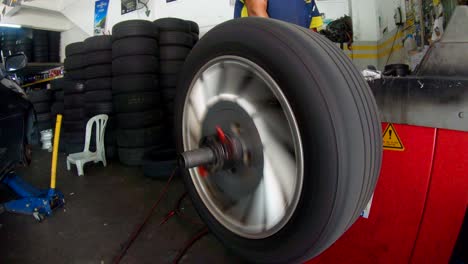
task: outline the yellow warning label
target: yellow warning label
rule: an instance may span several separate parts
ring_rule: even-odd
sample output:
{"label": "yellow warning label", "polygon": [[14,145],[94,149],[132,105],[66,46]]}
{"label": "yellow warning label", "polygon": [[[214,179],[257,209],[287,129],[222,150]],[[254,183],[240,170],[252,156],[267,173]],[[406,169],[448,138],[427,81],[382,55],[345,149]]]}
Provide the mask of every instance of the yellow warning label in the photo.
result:
{"label": "yellow warning label", "polygon": [[406,150],[405,149],[403,144],[394,127],[392,124],[389,124],[385,130],[383,134],[383,148],[387,150],[402,151]]}

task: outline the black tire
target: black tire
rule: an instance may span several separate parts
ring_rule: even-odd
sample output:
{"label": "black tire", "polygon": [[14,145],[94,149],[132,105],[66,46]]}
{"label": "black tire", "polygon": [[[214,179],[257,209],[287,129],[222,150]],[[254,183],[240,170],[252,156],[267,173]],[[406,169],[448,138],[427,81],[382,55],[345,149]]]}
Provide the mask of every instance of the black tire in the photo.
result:
{"label": "black tire", "polygon": [[11,39],[13,40],[7,40],[4,42],[4,46],[7,47],[16,47],[17,43],[17,40],[15,39]]}
{"label": "black tire", "polygon": [[139,166],[142,164],[142,160],[145,152],[151,149],[153,147],[149,146],[145,148],[125,148],[119,147],[118,150],[119,159],[122,164],[129,166]]}
{"label": "black tire", "polygon": [[144,154],[142,162],[143,170],[145,176],[155,179],[162,180],[167,180],[171,175],[177,166],[177,155],[176,150],[172,148],[163,147],[161,148],[155,148],[148,151]]}
{"label": "black tire", "polygon": [[161,91],[161,95],[165,102],[174,101],[176,96],[176,88],[174,87],[168,87],[166,88],[162,88]]}
{"label": "black tire", "polygon": [[48,58],[49,62],[60,62],[60,56],[51,56],[49,53],[49,60]]}
{"label": "black tire", "polygon": [[169,127],[173,127],[174,122],[175,109],[174,100],[165,100],[164,105],[165,117],[165,121],[171,126]]}
{"label": "black tire", "polygon": [[38,132],[45,130],[52,129],[52,124],[51,120],[46,120],[48,121],[37,122],[36,121],[35,126]]}
{"label": "black tire", "polygon": [[112,75],[112,64],[99,64],[101,65],[96,65],[90,66],[85,69],[85,73],[86,79],[102,78],[111,77]]}
{"label": "black tire", "polygon": [[34,45],[34,46],[33,50],[35,54],[39,56],[43,56],[48,55],[49,51],[49,49],[47,45]]}
{"label": "black tire", "polygon": [[54,93],[54,97],[55,101],[59,101],[63,102],[64,98],[64,91],[55,91]]}
{"label": "black tire", "polygon": [[52,98],[50,91],[48,90],[42,89],[44,90],[35,90],[29,93],[28,96],[29,100],[33,103],[48,102],[50,102]]}
{"label": "black tire", "polygon": [[53,116],[56,116],[58,114],[63,114],[64,112],[64,103],[62,102],[56,102],[52,104],[51,109],[50,111]]}
{"label": "black tire", "polygon": [[170,75],[161,75],[160,78],[160,86],[163,87],[176,87],[178,82],[179,78],[178,74],[172,74]]}
{"label": "black tire", "polygon": [[113,41],[115,41],[123,38],[132,37],[147,37],[157,39],[159,34],[158,28],[154,26],[154,24],[149,21],[143,20],[129,20],[118,23],[113,27],[112,32],[112,37]]}
{"label": "black tire", "polygon": [[115,145],[111,144],[105,144],[105,148],[106,158],[108,160],[112,160],[116,158],[117,156],[117,147]]}
{"label": "black tire", "polygon": [[64,150],[66,154],[78,153],[83,151],[84,149],[84,143],[64,143]]}
{"label": "black tire", "polygon": [[159,70],[159,61],[157,57],[144,55],[139,55],[135,56],[130,56],[120,57],[113,60],[112,65],[112,73],[115,75],[122,75],[145,74],[157,74]]}
{"label": "black tire", "polygon": [[63,129],[65,133],[81,132],[85,132],[86,130],[87,121],[83,120],[78,120],[80,121],[64,121],[63,124]]}
{"label": "black tire", "polygon": [[37,122],[43,122],[47,121],[50,122],[52,118],[51,119],[51,115],[50,112],[46,112],[48,113],[44,113],[36,114],[36,118]]}
{"label": "black tire", "polygon": [[85,102],[83,94],[73,94],[75,95],[65,96],[64,101],[64,105],[65,109],[70,109],[81,108],[83,107]]}
{"label": "black tire", "polygon": [[72,43],[66,46],[65,51],[65,53],[66,57],[73,56],[71,55],[84,54],[85,52],[84,43],[82,42],[75,42],[77,43]]}
{"label": "black tire", "polygon": [[112,88],[112,78],[107,77],[105,78],[98,78],[87,80],[85,83],[85,89],[87,92],[90,91],[107,90],[111,90]]}
{"label": "black tire", "polygon": [[185,171],[183,177],[188,191],[199,214],[210,230],[224,245],[244,258],[261,263],[294,263],[303,262],[320,254],[339,238],[357,219],[371,197],[379,174],[382,150],[381,129],[377,106],[370,90],[360,73],[346,55],[327,39],[317,34],[288,23],[260,18],[245,18],[224,23],[209,31],[200,41],[189,56],[181,76],[176,105],[178,152],[184,151],[182,140],[183,111],[187,92],[196,73],[208,62],[226,55],[244,58],[256,64],[272,76],[289,102],[295,119],[300,125],[300,137],[303,147],[302,152],[304,169],[300,200],[291,217],[279,231],[262,239],[249,239],[233,233],[218,221],[210,212],[200,197],[189,174]]}
{"label": "black tire", "polygon": [[63,82],[60,84],[64,84],[63,89],[65,96],[66,97],[70,95],[77,94],[81,94],[85,91],[85,87],[84,83],[80,81],[76,81],[67,79],[63,79]]}
{"label": "black tire", "polygon": [[83,151],[84,144],[85,140],[85,131],[72,132],[68,132],[64,131],[63,135],[63,139],[66,144],[81,144],[81,150],[77,151],[79,152]]}
{"label": "black tire", "polygon": [[181,19],[175,18],[162,18],[154,21],[154,23],[158,28],[160,32],[165,31],[176,31],[190,33],[191,31],[191,24],[186,21]]}
{"label": "black tire", "polygon": [[[48,62],[48,58],[49,59],[47,55],[45,56],[34,56],[33,59],[34,62],[44,63]],[[69,76],[77,76],[73,74],[71,75]]]}
{"label": "black tire", "polygon": [[66,78],[77,81],[81,80],[86,79],[85,70],[83,69],[79,69],[81,70],[74,70],[66,71],[64,75],[65,77]]}
{"label": "black tire", "polygon": [[112,62],[112,51],[108,50],[110,51],[102,51],[90,52],[85,55],[85,59],[84,60],[87,66],[97,65],[102,64],[111,64]]}
{"label": "black tire", "polygon": [[15,35],[6,35],[4,38],[4,44],[7,45],[12,45],[16,44],[17,38],[17,36]]}
{"label": "black tire", "polygon": [[47,113],[51,111],[51,107],[50,102],[45,102],[41,103],[37,103],[33,104],[33,107],[37,114],[43,113]]}
{"label": "black tire", "polygon": [[116,115],[118,127],[122,129],[130,129],[145,128],[151,126],[157,125],[162,123],[163,117],[163,112],[157,109],[155,110],[150,110],[145,112],[125,113],[121,113]]}
{"label": "black tire", "polygon": [[99,51],[110,51],[112,48],[112,37],[108,35],[103,35],[99,36],[96,36],[90,37],[85,40],[84,41],[84,48],[87,53]]}
{"label": "black tire", "polygon": [[40,39],[34,39],[33,43],[34,47],[47,47],[48,45],[48,40],[46,39],[42,39],[42,38]]}
{"label": "black tire", "polygon": [[58,78],[50,81],[51,89],[54,90],[63,90],[65,86],[67,86],[68,85],[70,80],[68,80],[65,78]]}
{"label": "black tire", "polygon": [[18,51],[27,51],[31,52],[32,50],[32,44],[28,44],[24,43],[25,44],[17,44],[17,46],[16,47]]}
{"label": "black tire", "polygon": [[85,104],[85,110],[87,117],[92,117],[96,115],[102,114],[106,114],[109,115],[113,113],[113,106],[112,102],[97,102],[99,103]]}
{"label": "black tire", "polygon": [[193,38],[193,46],[198,42],[200,38],[199,35],[192,32],[191,34]]}
{"label": "black tire", "polygon": [[64,68],[66,71],[75,70],[81,69],[87,66],[87,64],[85,60],[85,55],[81,54],[77,54],[79,55],[68,56],[70,57],[65,58],[64,63]]}
{"label": "black tire", "polygon": [[181,71],[184,64],[184,61],[180,60],[161,60],[160,63],[160,74],[163,75],[173,74],[177,74]]}
{"label": "black tire", "polygon": [[174,45],[179,46],[193,47],[193,43],[194,43],[193,37],[191,33],[182,32],[174,31],[163,31],[165,32],[160,32],[159,43],[162,46]]}
{"label": "black tire", "polygon": [[74,109],[65,109],[64,112],[64,121],[77,121],[86,119],[86,114],[84,108],[78,108]]}
{"label": "black tire", "polygon": [[113,98],[114,111],[117,113],[125,113],[140,112],[147,111],[152,109],[160,104],[160,94],[153,92],[147,92],[143,93],[124,94],[116,95]]}
{"label": "black tire", "polygon": [[185,60],[191,50],[191,48],[184,47],[178,46],[162,46],[160,49],[160,59],[163,60]]}
{"label": "black tire", "polygon": [[199,35],[199,26],[196,22],[187,20],[187,21],[190,25],[191,32],[196,34]]}
{"label": "black tire", "polygon": [[125,75],[123,76],[114,76],[112,79],[112,91],[114,95],[120,94],[140,92],[153,92],[158,90],[159,81],[156,75]]}
{"label": "black tire", "polygon": [[19,49],[23,49],[32,50],[33,48],[33,44],[30,39],[21,39],[16,42],[16,47],[19,51]]}
{"label": "black tire", "polygon": [[119,129],[117,132],[117,145],[120,147],[125,147],[129,148],[138,147],[144,147],[150,145],[157,145],[165,143],[164,136],[164,130],[163,126],[155,126],[153,127],[144,128],[136,129]]}
{"label": "black tire", "polygon": [[48,31],[48,36],[49,40],[58,41],[60,41],[61,36],[61,32],[55,31]]}
{"label": "black tire", "polygon": [[136,37],[132,38],[126,38],[114,41],[112,45],[112,56],[114,59],[120,57],[126,56],[143,55],[157,56],[159,53],[158,41],[156,39],[144,37]]}
{"label": "black tire", "polygon": [[62,83],[65,85],[63,91],[65,96],[84,93],[85,89],[84,82],[83,80],[74,80],[67,78],[65,78],[66,82]]}
{"label": "black tire", "polygon": [[87,104],[97,102],[111,102],[112,100],[112,91],[110,90],[101,90],[97,91],[87,91],[85,94],[85,101]]}

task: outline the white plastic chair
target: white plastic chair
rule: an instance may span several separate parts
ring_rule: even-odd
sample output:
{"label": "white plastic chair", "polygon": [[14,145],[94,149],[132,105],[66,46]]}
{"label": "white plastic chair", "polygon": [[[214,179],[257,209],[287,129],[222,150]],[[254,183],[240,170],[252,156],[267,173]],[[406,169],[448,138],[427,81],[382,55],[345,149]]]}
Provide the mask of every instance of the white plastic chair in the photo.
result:
{"label": "white plastic chair", "polygon": [[[85,144],[83,152],[70,154],[67,158],[67,170],[70,170],[71,168],[70,164],[75,164],[77,168],[79,177],[84,175],[83,168],[84,164],[92,161],[95,163],[102,162],[105,168],[107,164],[105,154],[104,140],[106,124],[107,124],[108,116],[104,114],[93,116],[87,123],[85,139]],[[96,151],[92,152],[89,150],[92,133],[92,129],[95,124],[96,138]]]}

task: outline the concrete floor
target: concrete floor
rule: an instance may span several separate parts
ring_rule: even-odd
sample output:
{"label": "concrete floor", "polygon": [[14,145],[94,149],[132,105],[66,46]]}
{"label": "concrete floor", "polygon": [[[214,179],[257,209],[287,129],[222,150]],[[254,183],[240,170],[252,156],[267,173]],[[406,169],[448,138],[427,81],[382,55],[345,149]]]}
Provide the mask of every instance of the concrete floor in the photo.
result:
{"label": "concrete floor", "polygon": [[[123,243],[134,229],[143,219],[163,189],[166,181],[157,181],[144,177],[141,169],[123,166],[117,161],[111,161],[107,168],[99,164],[86,166],[84,177],[77,177],[75,168],[71,172],[66,171],[65,155],[60,155],[59,159],[57,187],[65,194],[66,206],[54,212],[53,216],[39,223],[29,216],[4,213],[0,215],[0,263],[111,263],[113,258],[117,255]],[[175,203],[184,191],[184,187],[180,179],[176,178],[171,184],[169,194],[165,197],[145,228],[129,250],[121,263],[171,263],[181,248],[202,226],[196,225],[175,217],[171,219],[164,225],[160,224],[165,215],[173,208]],[[186,254],[180,263],[240,263],[240,260],[228,251],[210,234],[199,240]],[[17,171],[23,178],[34,185],[46,189],[49,182],[51,153],[37,149],[33,155],[32,165]],[[183,208],[188,216],[198,218],[189,200],[185,199]],[[5,202],[12,198],[11,192],[0,185],[0,202]]]}

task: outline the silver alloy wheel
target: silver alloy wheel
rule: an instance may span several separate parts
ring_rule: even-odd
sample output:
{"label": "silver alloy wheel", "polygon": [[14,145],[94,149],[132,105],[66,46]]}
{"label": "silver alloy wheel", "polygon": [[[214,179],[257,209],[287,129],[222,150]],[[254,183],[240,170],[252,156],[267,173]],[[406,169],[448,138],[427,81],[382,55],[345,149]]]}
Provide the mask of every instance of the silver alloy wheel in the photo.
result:
{"label": "silver alloy wheel", "polygon": [[[190,176],[201,199],[212,215],[226,228],[242,237],[252,239],[262,239],[273,235],[285,226],[295,211],[301,195],[304,169],[302,145],[299,129],[291,107],[277,83],[267,72],[254,62],[238,56],[220,56],[206,63],[195,75],[186,96],[183,112],[182,134],[184,151],[198,149],[203,138],[214,134],[208,128],[222,120],[224,130],[237,135],[242,140],[244,149],[259,147],[260,152],[250,151],[245,155],[243,168],[229,171],[203,177],[197,169],[190,169]],[[240,194],[236,196],[231,188],[237,184],[247,184],[246,188],[238,189]],[[221,113],[221,117],[216,116],[215,109]],[[222,112],[225,107],[231,112]],[[246,115],[248,120],[241,120]],[[252,160],[257,162],[252,165]]]}

